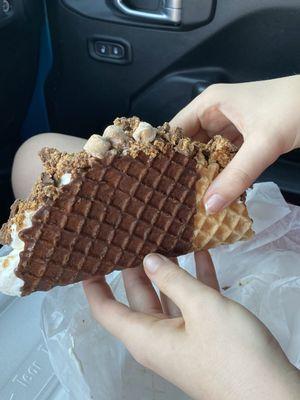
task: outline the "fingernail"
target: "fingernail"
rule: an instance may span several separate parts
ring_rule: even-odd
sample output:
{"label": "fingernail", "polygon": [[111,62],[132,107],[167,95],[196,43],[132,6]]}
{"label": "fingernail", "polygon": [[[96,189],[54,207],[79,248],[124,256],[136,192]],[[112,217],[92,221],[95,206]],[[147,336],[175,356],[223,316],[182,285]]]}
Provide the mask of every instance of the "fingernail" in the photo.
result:
{"label": "fingernail", "polygon": [[220,195],[218,194],[213,194],[206,202],[204,205],[205,209],[207,214],[213,214],[221,210],[225,207],[226,203],[225,199]]}
{"label": "fingernail", "polygon": [[150,273],[155,273],[162,264],[162,263],[166,262],[166,259],[162,256],[158,254],[148,254],[144,259],[144,266],[146,270]]}

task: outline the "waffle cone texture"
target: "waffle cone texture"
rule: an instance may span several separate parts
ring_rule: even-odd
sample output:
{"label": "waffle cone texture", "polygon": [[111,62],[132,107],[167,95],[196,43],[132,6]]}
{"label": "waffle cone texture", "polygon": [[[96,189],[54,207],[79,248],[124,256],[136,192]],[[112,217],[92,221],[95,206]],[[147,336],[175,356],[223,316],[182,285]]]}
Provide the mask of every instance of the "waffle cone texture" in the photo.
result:
{"label": "waffle cone texture", "polygon": [[24,282],[21,295],[27,295],[35,291],[46,291],[58,285],[66,285],[84,280],[96,275],[105,275],[116,269],[131,268],[141,266],[145,255],[152,252],[158,252],[168,257],[180,256],[192,251],[212,248],[221,244],[234,242],[250,238],[253,233],[251,228],[252,222],[248,215],[244,202],[238,200],[224,210],[214,215],[206,215],[202,199],[210,183],[220,172],[220,165],[216,162],[209,162],[204,165],[191,156],[182,154],[170,147],[166,152],[150,157],[141,151],[134,157],[127,155],[110,154],[101,159],[92,156],[88,167],[76,173],[70,183],[60,188],[54,199],[48,198],[32,217],[32,227],[20,231],[19,237],[25,244],[16,273]]}

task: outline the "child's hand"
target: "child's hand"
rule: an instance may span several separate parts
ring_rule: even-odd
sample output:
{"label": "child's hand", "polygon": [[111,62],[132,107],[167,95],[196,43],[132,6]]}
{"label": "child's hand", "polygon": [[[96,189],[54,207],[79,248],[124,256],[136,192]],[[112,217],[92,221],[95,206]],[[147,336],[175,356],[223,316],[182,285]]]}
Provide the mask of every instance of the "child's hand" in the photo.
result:
{"label": "child's hand", "polygon": [[[94,317],[109,331],[123,342],[136,360],[146,367],[151,369],[179,387],[194,399],[208,400],[225,400],[246,399],[267,400],[298,399],[300,391],[300,379],[298,371],[289,363],[276,341],[265,327],[249,312],[241,306],[225,298],[217,291],[198,281],[163,256],[149,254],[144,261],[146,276],[142,268],[128,272],[125,281],[127,295],[131,309],[115,300],[110,289],[103,278],[98,278],[85,283],[85,289]],[[150,279],[170,299],[177,305],[183,315],[172,318],[163,312],[162,305],[151,284]],[[207,271],[204,278],[214,285],[214,273],[205,267],[201,271]],[[206,254],[201,257],[213,268]]]}
{"label": "child's hand", "polygon": [[244,192],[260,174],[282,154],[300,146],[300,75],[265,81],[236,84],[220,84],[212,85],[175,116],[171,122],[172,126],[181,126],[187,135],[194,136],[198,135],[202,140],[207,139],[219,133],[230,139],[238,146],[242,145],[239,151],[232,161],[216,179],[205,194],[205,203],[208,212],[213,213],[223,208]]}

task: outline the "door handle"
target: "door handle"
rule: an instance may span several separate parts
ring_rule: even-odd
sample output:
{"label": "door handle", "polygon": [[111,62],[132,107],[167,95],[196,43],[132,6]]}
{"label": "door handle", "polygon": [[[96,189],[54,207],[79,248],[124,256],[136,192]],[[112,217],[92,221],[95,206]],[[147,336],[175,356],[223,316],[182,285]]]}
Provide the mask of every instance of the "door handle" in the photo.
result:
{"label": "door handle", "polygon": [[126,5],[123,0],[113,0],[115,7],[121,12],[127,16],[146,21],[153,22],[161,24],[173,24],[175,25],[180,24],[182,15],[182,0],[162,0],[162,3],[159,9],[155,12],[151,12],[136,10]]}

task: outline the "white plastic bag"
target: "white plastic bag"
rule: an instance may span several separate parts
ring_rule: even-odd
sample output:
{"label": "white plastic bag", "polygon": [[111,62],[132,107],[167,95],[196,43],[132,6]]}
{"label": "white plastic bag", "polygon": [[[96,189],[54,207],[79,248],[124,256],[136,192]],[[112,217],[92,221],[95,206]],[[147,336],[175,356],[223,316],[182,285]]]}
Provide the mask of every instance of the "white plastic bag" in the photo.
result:
{"label": "white plastic bag", "polygon": [[[287,206],[276,185],[271,183],[256,184],[249,194],[247,201],[250,214],[254,220],[254,228],[257,234],[253,240],[228,246],[222,246],[211,251],[220,283],[225,295],[239,302],[256,314],[269,328],[280,343],[291,361],[300,369],[300,262],[300,207]],[[135,362],[121,343],[114,338],[103,329],[91,318],[81,285],[75,285],[68,287],[55,289],[46,296],[42,311],[42,327],[51,362],[58,377],[72,400],[85,400],[89,399],[106,400],[180,400],[189,399],[181,391]],[[126,303],[125,293],[120,274],[116,272],[111,274],[108,279],[117,298]],[[194,274],[194,260],[192,254],[179,258],[180,264]]]}
{"label": "white plastic bag", "polygon": [[[89,399],[102,400],[163,400],[167,399],[178,400],[189,399],[181,391],[135,362],[122,344],[103,329],[91,318],[81,285],[74,285],[63,289],[54,289],[45,301],[43,311],[43,329],[52,365],[56,374],[66,390],[70,395],[70,400],[85,400]],[[126,303],[125,294],[120,273],[116,275],[111,284],[113,290],[118,299]]]}

